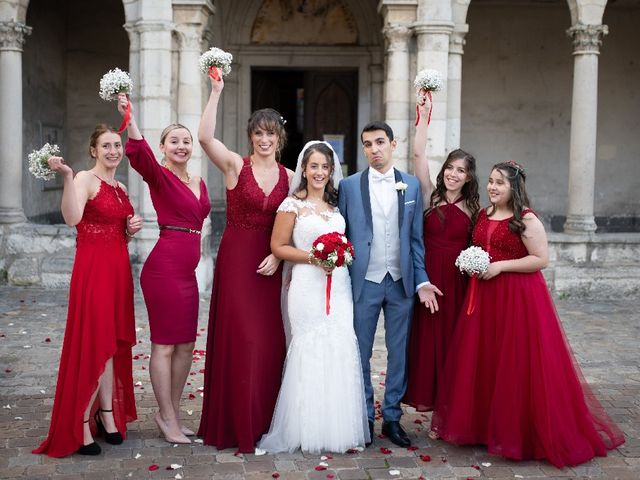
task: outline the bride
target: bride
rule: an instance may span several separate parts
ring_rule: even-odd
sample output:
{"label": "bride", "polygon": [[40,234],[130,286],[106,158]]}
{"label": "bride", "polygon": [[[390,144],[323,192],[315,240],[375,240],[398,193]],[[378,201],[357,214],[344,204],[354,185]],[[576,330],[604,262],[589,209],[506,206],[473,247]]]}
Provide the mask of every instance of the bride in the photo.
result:
{"label": "bride", "polygon": [[[299,448],[306,452],[317,453],[323,451],[344,452],[351,448],[363,446],[370,441],[359,352],[353,326],[353,310],[350,278],[347,268],[328,269],[314,264],[310,251],[313,242],[320,235],[336,231],[344,234],[345,222],[337,208],[337,183],[342,177],[339,159],[327,142],[311,141],[306,144],[299,156],[296,171],[291,183],[290,194],[279,207],[272,234],[271,247],[274,255],[293,264],[284,315],[289,317],[291,336],[280,392],[269,432],[263,436],[257,447],[270,453],[291,452]],[[332,281],[329,316],[325,310],[326,277],[332,273]]]}

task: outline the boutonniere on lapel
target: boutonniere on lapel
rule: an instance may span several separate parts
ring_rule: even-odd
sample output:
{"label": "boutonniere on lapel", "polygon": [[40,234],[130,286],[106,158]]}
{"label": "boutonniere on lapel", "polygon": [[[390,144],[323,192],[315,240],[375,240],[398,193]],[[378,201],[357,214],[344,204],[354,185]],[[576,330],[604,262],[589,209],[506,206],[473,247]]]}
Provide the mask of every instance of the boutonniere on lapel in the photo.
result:
{"label": "boutonniere on lapel", "polygon": [[395,190],[400,193],[404,196],[405,191],[408,187],[408,184],[401,181],[397,181],[395,185]]}

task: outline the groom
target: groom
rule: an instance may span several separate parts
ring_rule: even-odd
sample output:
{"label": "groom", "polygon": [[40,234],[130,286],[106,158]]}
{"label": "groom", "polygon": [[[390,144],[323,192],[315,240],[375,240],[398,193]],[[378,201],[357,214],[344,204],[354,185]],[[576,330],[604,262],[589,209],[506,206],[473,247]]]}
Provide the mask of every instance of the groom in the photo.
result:
{"label": "groom", "polygon": [[385,336],[388,363],[385,380],[385,393],[382,408],[383,423],[381,432],[395,444],[405,448],[411,444],[399,421],[402,414],[400,403],[406,389],[406,367],[408,336],[414,298],[416,291],[421,302],[433,312],[438,309],[436,294],[443,295],[434,285],[430,284],[424,267],[423,212],[422,196],[417,178],[393,168],[393,155],[396,145],[391,127],[383,122],[373,122],[365,126],[361,134],[363,148],[370,167],[341,181],[339,187],[339,209],[347,223],[346,235],[354,245],[355,261],[350,267],[354,305],[354,328],[358,341],[363,372],[370,433],[373,440],[374,405],[370,363],[376,328],[380,311],[384,310]]}

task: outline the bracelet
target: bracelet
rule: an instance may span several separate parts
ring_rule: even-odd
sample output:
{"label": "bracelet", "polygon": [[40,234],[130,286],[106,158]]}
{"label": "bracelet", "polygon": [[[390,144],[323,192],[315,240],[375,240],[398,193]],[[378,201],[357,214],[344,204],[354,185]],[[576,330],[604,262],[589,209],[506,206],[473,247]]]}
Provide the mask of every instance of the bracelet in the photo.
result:
{"label": "bracelet", "polygon": [[130,238],[134,238],[134,234],[129,233],[128,229],[126,228],[125,227],[125,232],[126,236]]}
{"label": "bracelet", "polygon": [[314,261],[315,259],[315,258],[312,252],[309,252],[308,255],[308,263],[311,265],[315,265]]}

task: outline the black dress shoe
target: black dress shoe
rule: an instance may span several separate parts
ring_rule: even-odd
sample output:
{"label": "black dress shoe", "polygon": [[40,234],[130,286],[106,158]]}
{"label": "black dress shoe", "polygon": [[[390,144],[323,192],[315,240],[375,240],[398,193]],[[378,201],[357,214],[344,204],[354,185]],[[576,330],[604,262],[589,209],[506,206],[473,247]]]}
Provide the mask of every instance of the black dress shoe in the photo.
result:
{"label": "black dress shoe", "polygon": [[103,412],[108,413],[113,411],[109,410],[98,409],[95,413],[94,419],[97,427],[98,433],[102,435],[106,442],[113,445],[118,445],[123,443],[123,439],[122,435],[118,432],[107,432],[105,428],[101,418],[100,413]]}
{"label": "black dress shoe", "polygon": [[101,448],[99,444],[98,445],[95,441],[90,444],[81,446],[77,451],[76,453],[82,455],[88,455],[95,456],[100,454],[101,452]]}
{"label": "black dress shoe", "polygon": [[373,442],[374,430],[374,422],[370,420],[368,423],[369,431],[370,435],[370,439],[369,441],[365,443],[365,447],[369,447]]}
{"label": "black dress shoe", "polygon": [[401,447],[409,447],[411,444],[411,442],[405,431],[403,429],[398,421],[391,421],[387,422],[385,421],[382,425],[382,433],[393,443]]}

